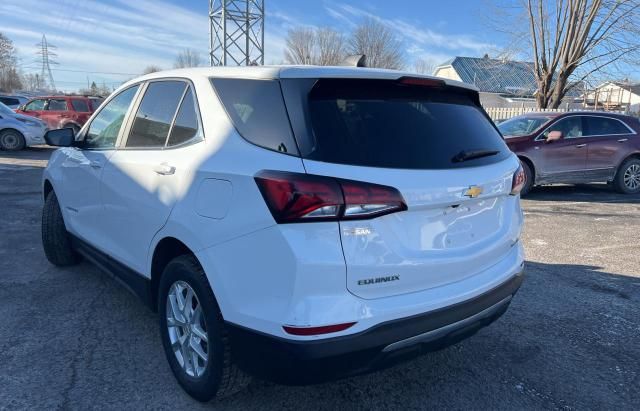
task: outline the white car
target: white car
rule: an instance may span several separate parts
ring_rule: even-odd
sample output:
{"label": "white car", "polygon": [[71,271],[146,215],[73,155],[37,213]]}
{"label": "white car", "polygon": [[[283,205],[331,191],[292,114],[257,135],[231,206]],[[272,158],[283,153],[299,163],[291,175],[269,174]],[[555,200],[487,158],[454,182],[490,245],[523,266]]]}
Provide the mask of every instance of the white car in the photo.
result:
{"label": "white car", "polygon": [[128,82],[111,95],[75,137],[70,129],[49,131],[47,143],[64,147],[53,153],[43,179],[44,204],[42,234],[46,255],[54,265],[70,265],[83,257],[116,276],[160,314],[161,337],[171,369],[183,388],[201,402],[239,390],[250,373],[284,383],[305,384],[369,371],[415,354],[443,347],[474,333],[503,314],[523,280],[523,248],[519,240],[523,221],[519,196],[524,180],[523,170],[480,105],[477,90],[462,83],[394,71],[349,67],[250,67],[246,68],[198,68],[154,73]]}

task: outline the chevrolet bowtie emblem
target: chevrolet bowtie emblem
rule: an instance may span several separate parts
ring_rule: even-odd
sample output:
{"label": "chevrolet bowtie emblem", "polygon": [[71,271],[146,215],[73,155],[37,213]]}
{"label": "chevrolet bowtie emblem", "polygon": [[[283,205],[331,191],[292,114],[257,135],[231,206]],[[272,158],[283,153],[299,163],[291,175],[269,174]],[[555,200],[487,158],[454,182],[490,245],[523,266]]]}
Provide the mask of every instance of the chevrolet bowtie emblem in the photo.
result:
{"label": "chevrolet bowtie emblem", "polygon": [[471,186],[465,191],[464,196],[466,196],[472,198],[478,197],[483,191],[483,189],[481,187],[477,186]]}

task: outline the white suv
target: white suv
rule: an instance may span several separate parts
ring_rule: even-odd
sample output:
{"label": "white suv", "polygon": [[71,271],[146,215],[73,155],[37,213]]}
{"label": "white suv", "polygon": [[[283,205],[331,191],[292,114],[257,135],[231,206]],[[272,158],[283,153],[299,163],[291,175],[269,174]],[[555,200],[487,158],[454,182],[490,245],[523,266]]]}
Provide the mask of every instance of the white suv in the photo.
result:
{"label": "white suv", "polygon": [[111,95],[75,137],[70,129],[48,131],[47,142],[65,147],[54,152],[44,173],[43,243],[48,259],[55,265],[74,264],[81,256],[118,277],[160,315],[161,337],[170,366],[184,390],[201,401],[235,391],[245,383],[246,372],[286,383],[303,384],[369,371],[418,353],[444,347],[474,333],[503,314],[523,280],[523,249],[519,240],[523,219],[518,197],[525,178],[519,163],[479,104],[478,91],[462,83],[394,71],[345,67],[254,67],[246,68],[202,68],[154,73],[128,82]]}

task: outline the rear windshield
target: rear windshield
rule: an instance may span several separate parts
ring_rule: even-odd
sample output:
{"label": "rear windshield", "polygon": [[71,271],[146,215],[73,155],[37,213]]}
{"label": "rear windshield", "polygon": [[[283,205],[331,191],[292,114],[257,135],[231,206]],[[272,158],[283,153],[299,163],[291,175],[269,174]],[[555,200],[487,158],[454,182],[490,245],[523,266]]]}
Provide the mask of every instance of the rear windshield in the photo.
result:
{"label": "rear windshield", "polygon": [[[326,162],[373,167],[415,169],[440,169],[478,166],[497,162],[509,157],[509,151],[499,133],[477,103],[476,96],[467,90],[456,88],[435,88],[405,85],[391,80],[320,79],[314,82],[309,92],[295,93],[284,86],[287,109],[296,104],[294,94],[308,99],[299,106],[305,106],[306,129],[311,129],[312,133],[297,132],[303,128],[294,124],[297,138],[310,141],[298,141],[304,158]],[[460,154],[471,152],[492,152],[488,155],[460,161]]]}

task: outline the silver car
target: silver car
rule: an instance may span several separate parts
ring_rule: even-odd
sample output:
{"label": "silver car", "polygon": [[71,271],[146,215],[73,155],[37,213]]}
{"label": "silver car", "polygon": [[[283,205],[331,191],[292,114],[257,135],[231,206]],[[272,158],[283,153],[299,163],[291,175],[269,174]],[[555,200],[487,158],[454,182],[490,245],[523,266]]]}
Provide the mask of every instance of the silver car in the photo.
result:
{"label": "silver car", "polygon": [[22,105],[27,103],[29,100],[27,97],[14,95],[0,95],[0,103],[4,104],[8,107],[13,110],[15,110]]}
{"label": "silver car", "polygon": [[46,123],[37,118],[31,117],[16,113],[4,104],[0,102],[0,150],[16,151],[28,146],[40,144],[44,144],[44,135],[47,130]]}

